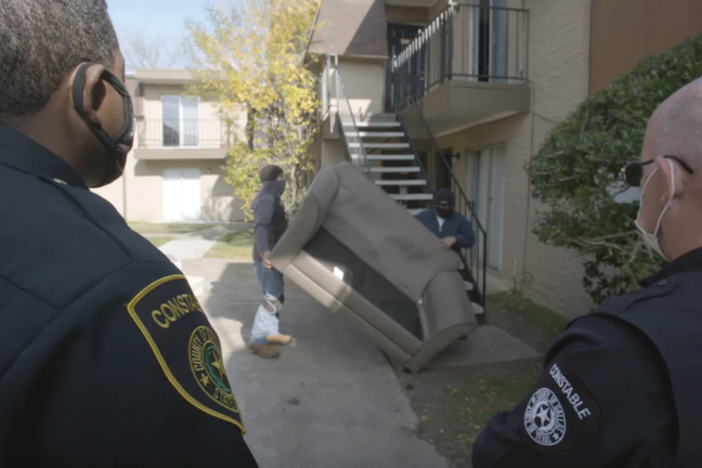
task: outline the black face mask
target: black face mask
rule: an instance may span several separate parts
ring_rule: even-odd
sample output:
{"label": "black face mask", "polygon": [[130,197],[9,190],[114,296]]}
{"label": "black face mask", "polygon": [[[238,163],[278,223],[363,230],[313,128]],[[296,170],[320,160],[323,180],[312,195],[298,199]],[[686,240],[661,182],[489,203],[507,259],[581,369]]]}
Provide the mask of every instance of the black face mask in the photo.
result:
{"label": "black face mask", "polygon": [[444,219],[446,219],[450,218],[453,212],[453,209],[448,207],[437,207],[436,210],[438,216]]}
{"label": "black face mask", "polygon": [[273,183],[273,189],[278,195],[282,196],[285,190],[286,186],[286,180],[282,179],[284,180],[278,180]]}
{"label": "black face mask", "polygon": [[131,99],[125,85],[113,74],[105,69],[100,79],[110,84],[122,97],[124,110],[124,122],[122,128],[114,139],[107,134],[104,129],[92,122],[86,112],[84,106],[83,95],[85,86],[87,69],[94,63],[84,63],[77,71],[72,89],[74,106],[76,111],[103,146],[107,153],[107,162],[105,172],[98,183],[90,186],[95,187],[100,187],[108,184],[120,177],[123,173],[128,153],[132,150],[135,128],[135,118],[133,112]]}

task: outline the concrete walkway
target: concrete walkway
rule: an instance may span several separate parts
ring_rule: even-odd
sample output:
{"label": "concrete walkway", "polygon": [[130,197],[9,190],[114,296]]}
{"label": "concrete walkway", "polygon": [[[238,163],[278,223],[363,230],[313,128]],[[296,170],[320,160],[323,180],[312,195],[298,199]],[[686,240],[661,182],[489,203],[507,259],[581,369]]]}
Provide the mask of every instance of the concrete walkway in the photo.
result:
{"label": "concrete walkway", "polygon": [[250,225],[240,222],[241,226],[235,225],[218,226],[213,228],[193,233],[179,234],[150,234],[146,237],[176,237],[176,239],[167,243],[160,247],[160,250],[166,254],[174,256],[179,260],[184,260],[202,258],[216,243],[221,238],[230,232],[233,232],[239,229],[244,229]]}
{"label": "concrete walkway", "polygon": [[378,349],[367,340],[292,284],[286,283],[286,303],[281,316],[281,329],[297,338],[293,346],[282,348],[280,359],[267,361],[248,354],[245,345],[261,294],[255,281],[251,265],[208,259],[183,261],[185,274],[206,278],[199,298],[221,338],[231,384],[240,405],[247,430],[246,440],[262,468],[449,468],[448,463],[431,445],[415,436],[418,421],[399,385],[393,371]]}
{"label": "concrete walkway", "polygon": [[201,258],[216,244],[216,240],[196,239],[178,240],[173,240],[161,246],[160,250],[166,254],[169,254],[174,256],[181,261],[191,259]]}

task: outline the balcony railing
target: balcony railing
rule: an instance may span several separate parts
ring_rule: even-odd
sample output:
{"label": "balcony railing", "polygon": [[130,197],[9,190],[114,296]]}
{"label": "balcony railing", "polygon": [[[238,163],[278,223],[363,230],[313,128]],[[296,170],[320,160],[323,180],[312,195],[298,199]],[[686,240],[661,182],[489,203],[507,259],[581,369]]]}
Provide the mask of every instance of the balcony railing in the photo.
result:
{"label": "balcony railing", "polygon": [[139,122],[138,131],[139,148],[146,149],[176,149],[180,148],[195,149],[199,148],[208,149],[226,148],[231,141],[234,135],[231,122],[219,120],[155,120],[147,119]]}
{"label": "balcony railing", "polygon": [[409,107],[411,101],[420,99],[440,85],[452,80],[505,84],[526,82],[528,75],[528,63],[529,21],[528,10],[464,4],[453,4],[446,7],[406,48],[392,59],[393,74],[392,91],[393,108],[399,112]]}

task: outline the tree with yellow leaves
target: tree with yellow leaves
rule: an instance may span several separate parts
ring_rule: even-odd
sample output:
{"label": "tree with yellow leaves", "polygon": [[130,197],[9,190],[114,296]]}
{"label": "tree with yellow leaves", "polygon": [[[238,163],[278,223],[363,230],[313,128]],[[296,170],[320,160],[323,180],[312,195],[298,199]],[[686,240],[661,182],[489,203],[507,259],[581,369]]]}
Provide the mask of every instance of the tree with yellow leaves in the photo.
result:
{"label": "tree with yellow leaves", "polygon": [[236,123],[244,110],[247,115],[245,128],[234,132],[228,144],[226,180],[233,187],[235,195],[244,201],[247,214],[251,201],[260,187],[258,171],[267,164],[276,164],[284,169],[289,187],[284,197],[285,204],[294,211],[302,201],[307,184],[307,175],[313,168],[309,150],[317,130],[316,113],[319,107],[316,91],[316,78],[303,61],[304,53],[320,0],[225,0],[219,6],[209,6],[207,22],[189,24],[195,66],[193,71],[198,81],[191,91],[195,94],[207,96],[220,103],[220,111],[224,120]]}

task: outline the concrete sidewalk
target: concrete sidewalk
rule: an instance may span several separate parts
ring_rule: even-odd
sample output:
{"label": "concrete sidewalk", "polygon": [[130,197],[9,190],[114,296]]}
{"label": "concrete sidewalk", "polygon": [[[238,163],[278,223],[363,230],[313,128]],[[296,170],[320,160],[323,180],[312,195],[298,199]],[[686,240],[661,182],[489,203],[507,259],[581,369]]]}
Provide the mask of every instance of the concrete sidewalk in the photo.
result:
{"label": "concrete sidewalk", "polygon": [[[221,238],[230,232],[235,232],[237,229],[233,227],[221,226],[197,232],[177,235],[163,234],[159,236],[177,237],[173,240],[161,246],[160,250],[166,254],[174,255],[178,260],[184,260],[202,258],[216,243]],[[146,237],[158,237],[159,235],[150,234]],[[242,223],[240,229],[244,229],[247,225]]]}
{"label": "concrete sidewalk", "polygon": [[199,298],[221,338],[231,384],[240,405],[247,430],[246,440],[262,468],[449,468],[448,464],[431,445],[415,436],[418,421],[399,385],[393,371],[378,349],[365,338],[288,281],[286,285],[286,303],[281,315],[281,330],[297,338],[293,346],[282,348],[280,359],[267,361],[246,353],[245,345],[261,294],[255,280],[251,265],[210,259],[194,259],[182,262],[185,273],[206,278]]}

